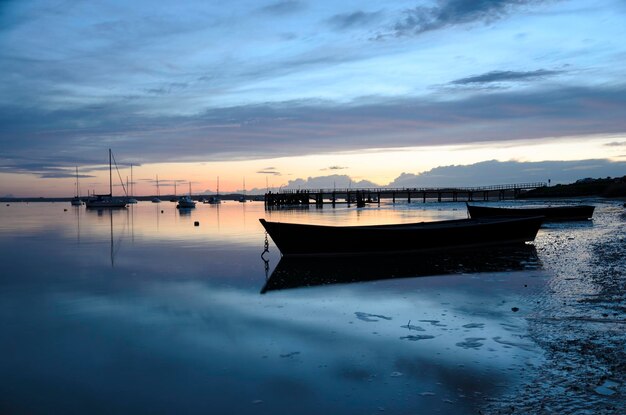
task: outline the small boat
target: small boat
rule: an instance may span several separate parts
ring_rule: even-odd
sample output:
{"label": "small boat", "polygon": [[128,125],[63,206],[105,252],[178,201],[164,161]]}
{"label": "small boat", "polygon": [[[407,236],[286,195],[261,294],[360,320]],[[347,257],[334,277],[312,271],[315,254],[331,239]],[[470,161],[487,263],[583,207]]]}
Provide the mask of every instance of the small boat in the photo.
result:
{"label": "small boat", "polygon": [[246,192],[245,179],[244,177],[243,184],[243,195],[237,200],[241,203],[246,203],[247,201],[246,196]]}
{"label": "small boat", "polygon": [[543,221],[542,216],[523,218],[504,218],[468,219],[388,225],[352,226],[329,226],[272,222],[260,219],[261,223],[281,252],[283,256],[331,255],[356,255],[413,252],[513,244],[520,244],[533,241]]}
{"label": "small boat", "polygon": [[471,218],[502,217],[517,217],[540,216],[544,216],[546,221],[566,221],[587,220],[592,218],[595,207],[590,205],[553,206],[543,207],[515,208],[491,207],[471,205],[466,203],[469,214]]}
{"label": "small boat", "polygon": [[110,193],[101,195],[94,195],[85,201],[86,208],[125,208],[127,204],[126,198],[114,198],[112,195],[112,162],[111,164],[112,156],[111,149],[109,149],[109,163]]}
{"label": "small boat", "polygon": [[156,184],[157,196],[152,198],[151,201],[153,203],[161,203],[160,196],[159,188],[159,184],[158,175],[156,177]]}
{"label": "small boat", "polygon": [[130,168],[131,173],[131,177],[130,188],[128,185],[128,177],[127,180],[127,187],[130,191],[131,195],[127,198],[127,203],[130,204],[136,204],[139,202],[133,197],[134,191],[133,172],[133,166],[131,163]]}
{"label": "small boat", "polygon": [[80,197],[79,191],[78,172],[77,165],[76,168],[76,193],[75,197],[71,200],[71,205],[74,206],[80,206],[84,204],[84,203]]}
{"label": "small boat", "polygon": [[189,181],[189,195],[185,196],[181,196],[178,200],[178,203],[176,207],[178,209],[188,209],[195,208],[196,204],[196,202],[192,200],[191,193],[191,184]]}
{"label": "small boat", "polygon": [[217,184],[216,195],[209,197],[208,200],[205,200],[204,203],[213,204],[220,204],[221,202],[221,200],[219,194],[219,175],[217,178]]}
{"label": "small boat", "polygon": [[188,196],[182,196],[178,199],[178,203],[176,207],[176,208],[180,209],[184,209],[195,208],[196,204],[196,202],[192,200],[192,198]]}

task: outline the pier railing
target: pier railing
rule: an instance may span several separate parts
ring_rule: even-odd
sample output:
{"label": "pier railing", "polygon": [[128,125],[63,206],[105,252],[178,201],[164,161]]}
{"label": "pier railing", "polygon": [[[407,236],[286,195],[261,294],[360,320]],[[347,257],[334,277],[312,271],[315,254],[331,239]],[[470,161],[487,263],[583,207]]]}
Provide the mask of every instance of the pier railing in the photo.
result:
{"label": "pier railing", "polygon": [[306,206],[313,204],[319,207],[328,204],[346,203],[350,205],[355,203],[359,206],[363,206],[367,203],[380,202],[381,199],[391,199],[395,203],[397,199],[405,199],[410,203],[414,198],[421,198],[424,203],[428,199],[436,198],[440,202],[444,200],[460,201],[473,201],[477,197],[487,200],[495,198],[499,200],[517,197],[524,191],[547,186],[546,182],[530,182],[526,183],[504,184],[483,186],[461,187],[450,186],[444,187],[414,187],[390,188],[386,187],[370,188],[339,188],[299,189],[282,189],[277,192],[266,192],[265,197],[266,207],[300,206]]}

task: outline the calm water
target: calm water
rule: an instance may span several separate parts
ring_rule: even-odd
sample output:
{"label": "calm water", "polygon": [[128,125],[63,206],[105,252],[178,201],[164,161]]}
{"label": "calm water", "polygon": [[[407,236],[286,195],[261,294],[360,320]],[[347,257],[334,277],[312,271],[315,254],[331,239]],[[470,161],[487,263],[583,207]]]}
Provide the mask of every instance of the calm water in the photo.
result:
{"label": "calm water", "polygon": [[[541,230],[534,246],[523,252],[505,253],[499,260],[487,257],[425,258],[381,265],[370,259],[347,264],[320,261],[296,265],[283,262],[272,277],[281,257],[271,241],[263,262],[264,232],[257,219],[330,224],[368,224],[466,218],[462,203],[401,204],[361,209],[335,208],[265,212],[262,203],[202,205],[190,212],[177,212],[174,203],[141,203],[125,210],[93,212],[64,203],[16,203],[0,206],[0,333],[0,412],[15,414],[149,413],[328,414],[421,413],[472,414],[514,402],[549,368],[554,357],[551,349],[569,328],[551,321],[568,312],[559,304],[598,295],[599,283],[575,278],[581,266],[594,270],[590,246],[624,231],[621,203],[598,201],[593,223],[552,225]],[[611,372],[590,388],[601,399],[616,399],[623,387]],[[368,279],[373,281],[300,287],[315,272],[315,283],[325,282],[326,269],[330,278]],[[623,310],[607,318],[616,320],[611,329],[622,330]],[[279,273],[283,283],[273,285]]]}

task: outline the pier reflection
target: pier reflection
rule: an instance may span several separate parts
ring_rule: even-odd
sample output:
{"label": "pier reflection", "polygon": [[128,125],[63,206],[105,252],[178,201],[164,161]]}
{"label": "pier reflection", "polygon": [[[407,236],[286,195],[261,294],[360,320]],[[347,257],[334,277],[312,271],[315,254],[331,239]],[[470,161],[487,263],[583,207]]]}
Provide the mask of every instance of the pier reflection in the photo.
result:
{"label": "pier reflection", "polygon": [[330,284],[352,283],[378,280],[456,274],[529,270],[540,268],[541,264],[534,245],[523,245],[521,246],[495,247],[487,249],[475,249],[450,253],[401,254],[390,255],[325,257],[282,257],[260,292],[263,294],[269,291]]}

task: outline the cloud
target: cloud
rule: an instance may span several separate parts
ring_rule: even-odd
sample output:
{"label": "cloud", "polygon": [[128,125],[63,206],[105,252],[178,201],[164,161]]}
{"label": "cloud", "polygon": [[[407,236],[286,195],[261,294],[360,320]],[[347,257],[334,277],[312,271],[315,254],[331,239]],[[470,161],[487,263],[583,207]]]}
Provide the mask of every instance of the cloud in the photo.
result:
{"label": "cloud", "polygon": [[273,15],[286,15],[296,13],[302,10],[306,7],[306,4],[300,1],[288,0],[283,1],[279,1],[263,7],[259,9],[260,12]]}
{"label": "cloud", "polygon": [[327,188],[325,189],[340,188],[375,188],[381,186],[368,180],[359,180],[361,181],[353,180],[349,175],[331,175],[327,176],[308,177],[307,179],[298,178],[294,180],[290,180],[284,188],[295,189],[301,188],[312,189]]}
{"label": "cloud", "polygon": [[392,33],[396,36],[404,36],[415,35],[425,32],[439,29],[450,26],[475,22],[489,23],[504,18],[516,9],[529,4],[545,2],[541,0],[439,0],[434,7],[420,6],[411,9],[405,10],[402,18],[393,25]]}
{"label": "cloud", "polygon": [[441,166],[419,174],[403,173],[386,186],[399,188],[412,187],[427,187],[454,186],[467,187],[530,182],[546,182],[550,180],[552,184],[563,183],[571,183],[584,177],[618,177],[623,176],[626,171],[626,162],[614,162],[607,160],[594,160],[526,162],[490,160],[469,165],[461,165]]}
{"label": "cloud", "polygon": [[621,141],[623,142],[613,142],[605,144],[605,146],[614,147],[619,147],[626,146],[626,141]]}
{"label": "cloud", "polygon": [[195,115],[153,115],[142,113],[140,104],[129,101],[109,101],[95,109],[89,106],[63,110],[46,110],[41,108],[0,105],[0,146],[3,150],[0,167],[3,171],[24,172],[54,172],[59,168],[74,166],[103,165],[108,161],[107,149],[112,147],[119,165],[165,162],[205,162],[328,153],[373,148],[439,145],[585,135],[619,133],[626,132],[626,119],[622,116],[626,104],[626,84],[602,88],[564,87],[525,91],[505,91],[470,95],[459,99],[440,101],[437,96],[397,99],[365,97],[345,105],[319,100],[301,100],[217,108]]}
{"label": "cloud", "polygon": [[328,23],[334,30],[344,30],[366,26],[378,21],[381,15],[381,12],[372,12],[356,11],[356,12],[340,14],[335,15],[328,19]]}
{"label": "cloud", "polygon": [[404,172],[388,184],[377,184],[367,180],[357,181],[346,175],[332,175],[292,179],[283,188],[295,189],[370,188],[384,187],[389,188],[404,188],[443,187],[450,186],[467,187],[536,182],[548,182],[552,184],[565,183],[572,183],[584,177],[622,177],[626,171],[626,162],[617,162],[601,159],[589,159],[591,160],[526,162],[489,160],[468,165],[456,165],[442,166],[420,173],[410,173]]}
{"label": "cloud", "polygon": [[275,170],[272,168],[273,169],[268,169],[262,170],[255,172],[258,174],[264,174],[268,175],[281,176],[281,174],[280,172]]}
{"label": "cloud", "polygon": [[494,71],[479,75],[458,79],[449,83],[458,85],[469,84],[480,84],[496,82],[521,81],[525,81],[545,78],[545,77],[557,75],[562,73],[565,71],[558,71],[539,69],[539,70],[523,72],[517,71]]}
{"label": "cloud", "polygon": [[339,170],[346,169],[349,167],[337,166],[330,166],[330,167],[319,169],[323,171],[328,170]]}

